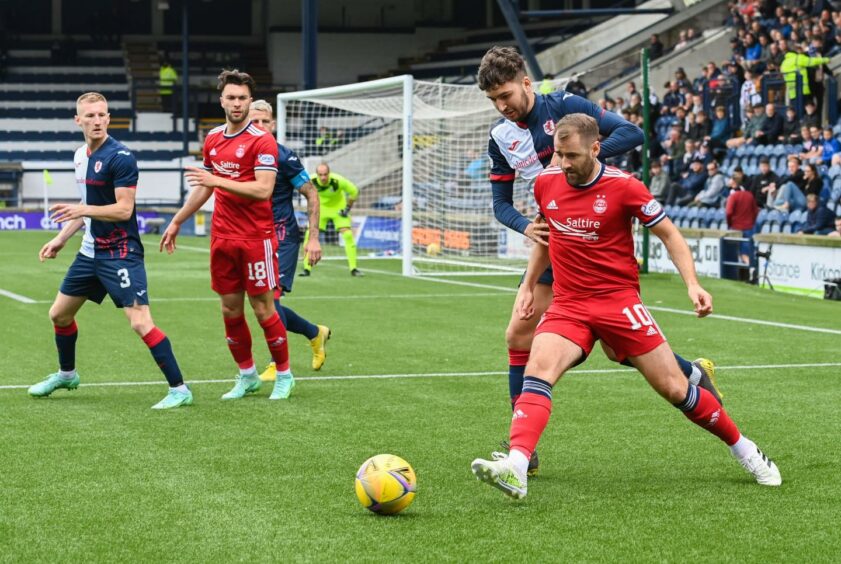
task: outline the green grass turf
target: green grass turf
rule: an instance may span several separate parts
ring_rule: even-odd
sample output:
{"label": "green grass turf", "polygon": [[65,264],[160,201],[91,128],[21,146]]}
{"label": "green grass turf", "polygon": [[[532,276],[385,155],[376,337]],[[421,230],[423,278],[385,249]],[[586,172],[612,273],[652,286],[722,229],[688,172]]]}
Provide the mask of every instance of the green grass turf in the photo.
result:
{"label": "green grass turf", "polygon": [[[393,261],[362,261],[365,279],[350,278],[343,262],[331,260],[297,283],[286,304],[314,321],[329,324],[334,331],[323,371],[309,369],[309,349],[303,337],[291,335],[293,369],[298,376],[500,372],[496,375],[301,381],[289,402],[268,402],[268,389],[242,401],[223,403],[218,398],[231,384],[194,384],[195,406],[161,414],[150,410],[166,388],[143,343],[132,334],[123,315],[109,303],[85,306],[78,317],[81,389],[34,401],[21,389],[0,389],[0,561],[478,561],[833,561],[841,554],[841,479],[839,475],[839,367],[719,370],[727,408],[738,424],[779,463],[785,482],[778,490],[756,486],[719,441],[692,425],[653,393],[636,372],[571,373],[556,387],[554,416],[540,445],[541,476],[529,483],[529,498],[518,503],[475,481],[468,468],[472,458],[488,455],[507,434],[509,418],[504,333],[517,277],[457,277],[454,281],[496,286],[501,290],[402,278]],[[0,288],[39,301],[28,305],[0,296],[1,385],[32,384],[54,369],[56,361],[47,308],[79,244],[75,238],[58,260],[39,265],[36,257],[45,233],[1,233]],[[192,380],[230,378],[236,370],[226,349],[218,306],[209,287],[207,253],[183,248],[173,257],[157,254],[157,239],[146,240],[152,311],[157,324],[169,334],[185,375]],[[690,358],[706,354],[723,366],[839,362],[839,335],[653,311],[675,350]],[[841,304],[768,292],[733,282],[705,280],[719,314],[841,330]],[[370,514],[358,505],[352,488],[355,471],[368,456],[389,451],[409,459],[420,477],[417,501],[403,514],[388,519]],[[643,296],[649,306],[689,310],[684,288],[675,276],[650,275],[643,280]],[[582,369],[616,369],[597,350]],[[85,382],[161,382],[145,386],[85,387]],[[257,358],[265,357],[262,337],[251,319]],[[183,238],[182,247],[207,247],[207,240]]]}

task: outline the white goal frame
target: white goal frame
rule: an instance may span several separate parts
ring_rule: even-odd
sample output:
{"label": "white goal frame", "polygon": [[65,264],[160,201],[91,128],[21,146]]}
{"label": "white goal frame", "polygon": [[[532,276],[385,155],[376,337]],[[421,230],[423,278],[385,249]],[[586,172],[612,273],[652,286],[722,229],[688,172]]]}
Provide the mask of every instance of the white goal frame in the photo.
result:
{"label": "white goal frame", "polygon": [[403,91],[402,140],[402,196],[401,233],[402,275],[407,276],[416,275],[412,266],[413,254],[412,239],[413,217],[413,173],[412,169],[413,159],[413,100],[414,78],[410,75],[399,76],[352,84],[297,92],[281,93],[277,95],[277,141],[283,145],[286,141],[287,126],[286,117],[286,105],[289,100],[311,100],[321,98],[328,98],[338,95],[356,94],[356,95],[402,85]]}

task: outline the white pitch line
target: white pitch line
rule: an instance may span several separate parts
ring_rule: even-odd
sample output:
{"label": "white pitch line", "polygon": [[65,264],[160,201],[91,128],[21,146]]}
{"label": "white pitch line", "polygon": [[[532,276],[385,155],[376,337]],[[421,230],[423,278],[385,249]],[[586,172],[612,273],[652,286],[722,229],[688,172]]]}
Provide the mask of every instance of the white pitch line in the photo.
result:
{"label": "white pitch line", "polygon": [[28,304],[32,304],[37,303],[36,300],[11,292],[6,290],[0,289],[0,295],[2,295],[22,303]]}
{"label": "white pitch line", "polygon": [[[739,322],[744,323],[815,332],[841,335],[841,330],[778,322],[724,315],[720,314],[712,314],[707,318]],[[429,277],[413,277],[412,280],[418,280],[491,289],[516,293],[517,289],[508,287],[477,283],[472,283]],[[660,311],[683,315],[696,316],[694,311],[655,306],[646,306],[648,310]],[[396,276],[402,276],[402,274],[385,271],[366,269],[367,271]]]}
{"label": "white pitch line", "polygon": [[[747,318],[743,318],[718,314],[711,314],[708,318],[715,319],[719,319],[744,323],[754,324],[806,331],[841,335],[841,330],[801,325],[776,322]],[[664,307],[651,306],[646,309],[657,311],[664,311],[664,312],[695,316],[695,312]]]}
{"label": "white pitch line", "polygon": [[[350,295],[304,296],[284,295],[282,303],[296,303],[300,301],[376,300],[389,299],[428,299],[472,297],[497,297],[505,295],[499,292],[462,292],[458,293],[420,293],[416,294]],[[219,296],[187,297],[153,297],[152,302],[219,302]],[[35,300],[29,303],[43,304],[53,303],[53,300]]]}
{"label": "white pitch line", "polygon": [[[712,314],[708,318],[775,327],[813,332],[841,335],[841,330],[770,321],[717,314]],[[417,281],[424,281],[495,290],[502,292],[516,293],[518,289],[509,287],[436,278],[432,276],[420,276],[410,278]],[[646,306],[649,310],[686,315],[695,316],[694,311],[654,306]],[[376,269],[366,269],[367,272],[399,277],[404,276],[400,273]],[[206,249],[195,247],[182,247],[186,249],[206,252],[210,252]]]}
{"label": "white pitch line", "polygon": [[183,245],[176,244],[176,252],[178,249],[204,253],[210,254],[210,249],[208,248],[198,247]]}
{"label": "white pitch line", "polygon": [[[508,373],[501,371],[487,371],[483,372],[455,372],[387,374],[322,376],[296,377],[296,381],[346,381],[359,380],[441,378],[455,378],[493,376],[501,376]],[[786,369],[817,368],[832,368],[841,367],[841,362],[836,363],[806,363],[716,366],[716,370],[735,370]],[[124,387],[135,386],[164,385],[162,381],[135,381],[131,382],[104,382],[84,384],[84,387]],[[625,367],[605,369],[580,369],[572,370],[569,374],[600,374],[633,373],[634,369]],[[233,377],[223,379],[213,379],[191,380],[186,383],[193,384],[213,384],[234,382]],[[0,385],[0,390],[28,389],[31,385]]]}

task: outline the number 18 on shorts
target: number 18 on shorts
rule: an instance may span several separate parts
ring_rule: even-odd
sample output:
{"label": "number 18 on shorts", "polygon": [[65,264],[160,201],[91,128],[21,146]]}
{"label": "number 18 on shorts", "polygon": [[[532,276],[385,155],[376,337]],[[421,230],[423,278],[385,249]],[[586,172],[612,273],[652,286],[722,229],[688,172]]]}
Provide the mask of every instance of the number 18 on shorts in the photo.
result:
{"label": "number 18 on shorts", "polygon": [[231,294],[245,291],[249,295],[259,295],[272,290],[277,286],[277,261],[276,257],[277,241],[275,237],[263,240],[247,240],[216,238],[211,240],[211,287],[217,294]]}

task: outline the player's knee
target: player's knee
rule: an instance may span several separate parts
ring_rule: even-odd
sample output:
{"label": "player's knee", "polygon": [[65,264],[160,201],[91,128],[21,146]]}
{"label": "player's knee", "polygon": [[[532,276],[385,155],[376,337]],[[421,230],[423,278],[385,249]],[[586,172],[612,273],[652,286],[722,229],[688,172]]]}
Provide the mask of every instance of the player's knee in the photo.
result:
{"label": "player's knee", "polygon": [[130,324],[133,331],[137,334],[142,337],[150,332],[154,328],[154,324],[150,317],[147,319],[139,317],[135,317],[130,320]]}
{"label": "player's knee", "polygon": [[224,318],[234,318],[242,316],[244,312],[241,307],[235,306],[230,305],[223,302],[221,305],[221,310]]}
{"label": "player's knee", "polygon": [[276,311],[273,301],[255,301],[252,303],[255,316],[261,322],[266,321],[274,315]]}
{"label": "player's knee", "polygon": [[669,378],[668,381],[658,386],[657,392],[666,400],[672,404],[678,404],[684,401],[686,397],[688,388],[688,382],[684,377],[678,378],[674,378]]}
{"label": "player's knee", "polygon": [[64,311],[60,308],[53,304],[49,311],[49,315],[51,322],[55,325],[60,327],[64,327],[70,325],[73,321],[73,316]]}
{"label": "player's knee", "polygon": [[529,350],[531,347],[533,332],[524,327],[523,324],[511,322],[507,328],[505,336],[508,349],[523,350]]}

